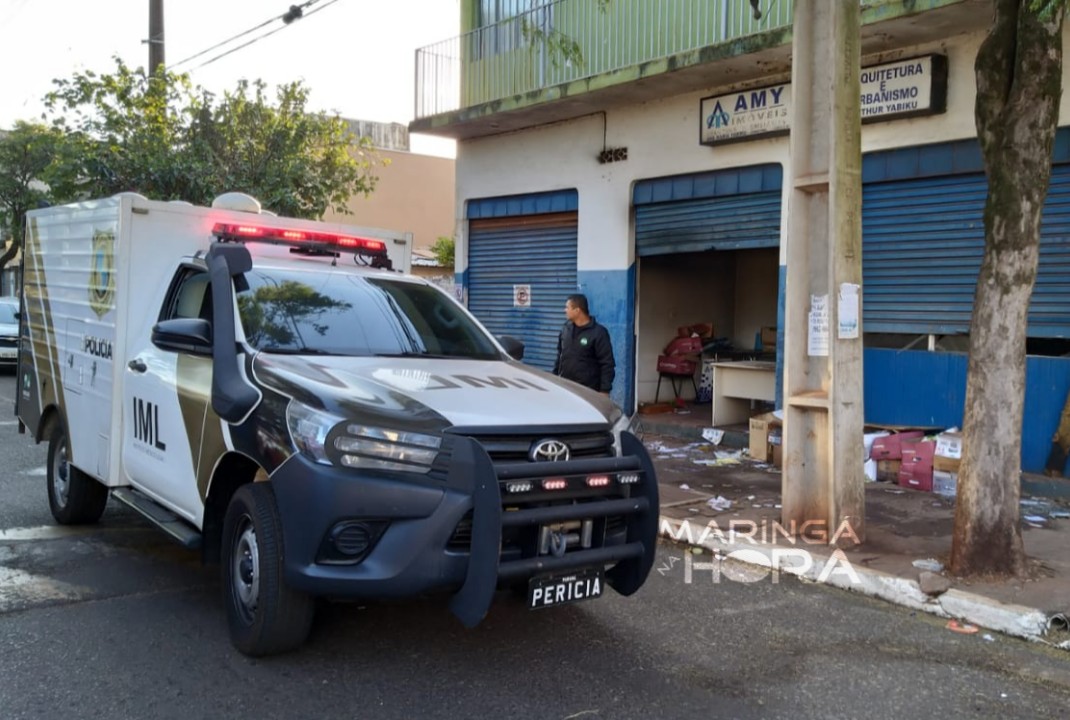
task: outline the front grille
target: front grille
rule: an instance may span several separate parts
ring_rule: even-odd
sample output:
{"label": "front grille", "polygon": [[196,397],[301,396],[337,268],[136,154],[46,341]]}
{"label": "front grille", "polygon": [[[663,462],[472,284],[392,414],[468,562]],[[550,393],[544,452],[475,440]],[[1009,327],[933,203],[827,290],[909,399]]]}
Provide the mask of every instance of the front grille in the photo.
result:
{"label": "front grille", "polygon": [[550,433],[536,436],[528,435],[483,435],[473,436],[484,448],[494,462],[523,462],[529,460],[529,452],[535,443],[550,438],[562,441],[570,448],[570,459],[609,457],[614,456],[613,437],[610,432],[595,432],[593,433],[556,434]]}

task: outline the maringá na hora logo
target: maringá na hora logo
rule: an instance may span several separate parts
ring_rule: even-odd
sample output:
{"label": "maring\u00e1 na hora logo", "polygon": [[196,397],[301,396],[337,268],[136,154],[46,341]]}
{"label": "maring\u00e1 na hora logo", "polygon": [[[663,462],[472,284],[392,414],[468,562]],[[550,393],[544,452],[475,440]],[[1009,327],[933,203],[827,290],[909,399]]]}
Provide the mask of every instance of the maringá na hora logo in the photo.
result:
{"label": "maring\u00e1 na hora logo", "polygon": [[109,230],[99,230],[94,232],[92,244],[92,265],[89,282],[89,304],[100,319],[114,307],[115,290],[114,233]]}

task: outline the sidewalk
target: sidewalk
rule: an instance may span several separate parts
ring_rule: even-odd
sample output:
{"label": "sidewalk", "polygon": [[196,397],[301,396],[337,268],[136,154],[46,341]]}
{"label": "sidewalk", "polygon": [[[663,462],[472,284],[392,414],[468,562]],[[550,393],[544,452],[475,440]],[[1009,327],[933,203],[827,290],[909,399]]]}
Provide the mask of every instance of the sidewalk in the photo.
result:
{"label": "sidewalk", "polygon": [[[838,560],[827,543],[788,538],[780,530],[781,472],[771,466],[751,461],[738,439],[727,436],[717,448],[701,440],[653,434],[648,430],[643,438],[655,461],[661,493],[661,534],[667,538],[707,549],[715,556],[792,573],[936,615],[1070,650],[1070,633],[1058,616],[1070,617],[1070,519],[1048,518],[1049,511],[1067,510],[1067,500],[1043,499],[1021,513],[1046,516],[1044,523],[1023,523],[1023,537],[1031,569],[1029,579],[1002,581],[965,581],[951,577],[942,569],[950,554],[955,499],[906,489],[884,482],[866,483],[866,542],[844,551]],[[935,573],[916,566],[914,561],[936,561]],[[708,502],[720,497],[732,506],[718,510]],[[710,566],[709,554],[697,561]]]}

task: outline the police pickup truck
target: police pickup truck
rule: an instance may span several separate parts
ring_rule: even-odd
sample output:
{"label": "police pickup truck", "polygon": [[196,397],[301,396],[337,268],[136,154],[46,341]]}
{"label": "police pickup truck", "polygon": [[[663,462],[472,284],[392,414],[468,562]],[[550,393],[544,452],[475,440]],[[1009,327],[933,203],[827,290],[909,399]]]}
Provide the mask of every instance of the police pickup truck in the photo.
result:
{"label": "police pickup truck", "polygon": [[47,491],[51,512],[61,524],[96,522],[110,497],[129,505],[176,539],[219,565],[232,643],[246,655],[263,655],[295,649],[308,637],[316,597],[390,599],[440,590],[466,627],[480,623],[498,589],[520,590],[533,610],[598,597],[609,587],[626,596],[641,588],[655,553],[658,497],[652,461],[609,398],[521,363],[523,345],[512,338],[494,338],[452,296],[421,280],[391,271],[384,233],[262,213],[255,199],[231,193],[207,208],[124,195],[28,213],[16,408],[21,428],[48,445]]}

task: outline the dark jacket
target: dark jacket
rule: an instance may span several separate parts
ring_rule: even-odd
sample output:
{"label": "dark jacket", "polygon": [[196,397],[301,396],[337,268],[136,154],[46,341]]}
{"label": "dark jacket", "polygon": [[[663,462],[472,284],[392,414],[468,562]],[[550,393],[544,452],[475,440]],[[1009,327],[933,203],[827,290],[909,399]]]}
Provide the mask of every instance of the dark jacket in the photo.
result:
{"label": "dark jacket", "polygon": [[554,374],[579,383],[599,392],[610,392],[615,374],[615,365],[611,341],[607,330],[592,318],[589,323],[582,327],[577,327],[572,321],[567,321],[562,328],[558,342],[557,358],[553,370]]}

